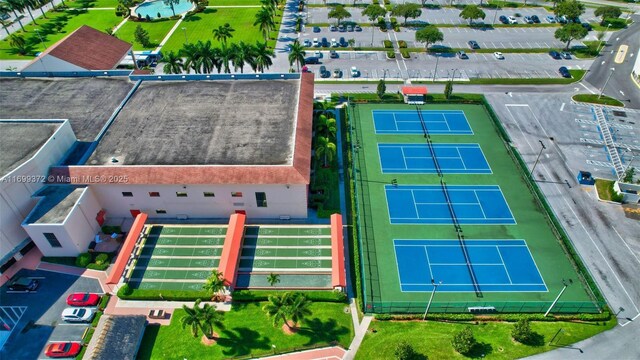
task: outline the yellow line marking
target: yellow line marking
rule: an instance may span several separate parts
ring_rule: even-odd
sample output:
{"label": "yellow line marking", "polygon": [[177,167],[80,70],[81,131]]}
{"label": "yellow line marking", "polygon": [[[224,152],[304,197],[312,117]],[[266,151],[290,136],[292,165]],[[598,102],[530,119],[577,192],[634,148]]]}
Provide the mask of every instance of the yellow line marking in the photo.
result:
{"label": "yellow line marking", "polygon": [[628,49],[628,45],[621,45],[618,50],[618,51],[614,60],[614,62],[619,64],[623,62],[627,54]]}

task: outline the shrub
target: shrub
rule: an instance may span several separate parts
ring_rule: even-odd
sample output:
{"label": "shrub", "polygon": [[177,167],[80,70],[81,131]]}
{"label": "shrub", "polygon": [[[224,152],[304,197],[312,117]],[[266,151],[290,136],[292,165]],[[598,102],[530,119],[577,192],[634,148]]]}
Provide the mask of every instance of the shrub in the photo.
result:
{"label": "shrub", "polygon": [[387,48],[393,48],[393,45],[391,41],[389,40],[384,40],[384,47]]}
{"label": "shrub", "polygon": [[101,265],[109,262],[109,255],[105,253],[100,253],[96,258],[94,262],[95,262],[96,265]]}
{"label": "shrub", "polygon": [[395,59],[395,52],[393,51],[387,51],[387,57],[390,59]]}
{"label": "shrub", "polygon": [[103,310],[106,308],[110,299],[111,296],[112,295],[107,293],[101,297],[98,307],[98,309]]}
{"label": "shrub", "polygon": [[406,41],[402,40],[399,40],[398,43],[399,48],[407,48],[407,44]]}
{"label": "shrub", "polygon": [[451,343],[453,347],[458,353],[463,354],[468,354],[473,348],[476,345],[477,341],[473,335],[471,327],[467,326],[462,330],[454,335]]}
{"label": "shrub", "polygon": [[93,263],[91,263],[86,266],[87,269],[102,271],[104,271],[109,268],[109,263],[99,264]]}
{"label": "shrub", "polygon": [[390,23],[393,25],[397,24],[397,18],[395,17],[391,17],[390,19]]}
{"label": "shrub", "polygon": [[128,284],[125,284],[118,290],[117,295],[119,298],[123,298],[127,296],[132,294],[133,290]]}
{"label": "shrub", "polygon": [[[285,291],[238,290],[237,290],[232,293],[233,301],[244,302],[259,302],[268,300],[268,296],[285,292]],[[301,291],[309,300],[317,302],[346,302],[347,298],[345,293],[338,291]]]}
{"label": "shrub", "polygon": [[513,339],[521,343],[526,344],[530,342],[532,338],[532,331],[530,327],[529,321],[525,319],[520,319],[514,326],[512,331],[512,335]]}
{"label": "shrub", "polygon": [[395,349],[394,352],[394,356],[396,360],[414,360],[417,358],[417,354],[411,345],[405,341],[402,341],[397,344]]}
{"label": "shrub", "polygon": [[383,17],[379,17],[378,20],[377,26],[379,27],[381,31],[386,31],[387,27],[385,19]]}
{"label": "shrub", "polygon": [[405,49],[401,49],[400,52],[403,58],[405,59],[409,59],[410,57],[410,53],[409,51]]}
{"label": "shrub", "polygon": [[603,26],[608,26],[609,24],[612,29],[622,29],[626,27],[627,23],[628,22],[624,19],[618,18],[619,19],[609,18],[604,20]]}
{"label": "shrub", "polygon": [[86,267],[91,263],[92,257],[90,253],[81,253],[76,259],[76,265],[80,267]]}

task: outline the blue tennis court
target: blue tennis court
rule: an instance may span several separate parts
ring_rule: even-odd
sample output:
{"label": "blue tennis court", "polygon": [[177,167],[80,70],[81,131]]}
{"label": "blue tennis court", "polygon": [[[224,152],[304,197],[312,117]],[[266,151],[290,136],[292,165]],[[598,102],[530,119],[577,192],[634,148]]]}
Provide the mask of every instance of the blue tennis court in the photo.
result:
{"label": "blue tennis court", "polygon": [[[422,292],[433,291],[432,279],[437,283],[441,282],[438,287],[438,291],[457,292],[471,292],[476,291],[459,240],[394,240],[394,244],[401,288],[402,292]],[[482,292],[544,292],[548,291],[529,250],[524,240],[465,240],[465,244],[473,272],[479,288]]]}
{"label": "blue tennis court", "polygon": [[[422,134],[423,131],[419,116],[416,110],[373,110],[372,113],[376,134]],[[421,110],[422,117],[429,133],[431,134],[472,135],[473,133],[463,111],[457,110]]]}
{"label": "blue tennis court", "polygon": [[[441,185],[385,185],[385,191],[387,199],[389,215],[391,224],[453,224],[448,203]],[[447,192],[459,224],[517,224],[499,186],[495,185],[447,185]]]}
{"label": "blue tennis court", "polygon": [[[379,153],[382,173],[436,173],[435,165],[428,145],[426,144],[378,144]],[[491,174],[492,172],[479,144],[433,144],[434,152],[442,173],[461,174]]]}

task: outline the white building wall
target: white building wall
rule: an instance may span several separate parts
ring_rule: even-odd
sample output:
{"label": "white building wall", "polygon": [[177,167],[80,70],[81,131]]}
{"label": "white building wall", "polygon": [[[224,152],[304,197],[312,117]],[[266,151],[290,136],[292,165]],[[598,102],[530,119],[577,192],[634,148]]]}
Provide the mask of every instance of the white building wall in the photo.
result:
{"label": "white building wall", "polygon": [[[289,216],[293,218],[307,218],[307,185],[155,185],[108,185],[91,185],[99,202],[106,211],[109,218],[131,218],[130,210],[138,210],[146,213],[153,218],[179,218],[185,215],[189,218],[225,218],[239,210],[244,210],[249,218],[278,218],[282,216]],[[267,207],[257,207],[255,192],[266,192]],[[205,197],[203,192],[213,192],[215,197]],[[232,192],[241,192],[243,197],[232,197]],[[177,192],[187,192],[187,197],[178,197]],[[150,196],[149,192],[158,192],[161,196],[155,197]],[[134,196],[128,197],[123,196],[123,192],[131,192]],[[166,214],[159,213],[155,210],[166,210]]]}
{"label": "white building wall", "polygon": [[[87,251],[90,242],[94,240],[95,235],[99,232],[100,227],[96,219],[97,213],[102,209],[93,192],[87,187],[69,213],[65,220],[59,224],[42,224],[38,223],[28,224],[23,224],[23,227],[40,250],[44,256],[76,256],[81,253]],[[52,247],[48,240],[44,237],[45,232],[54,233],[62,247]]]}
{"label": "white building wall", "polygon": [[40,58],[35,61],[21,70],[23,72],[52,72],[75,71],[86,71],[88,70],[83,68],[59,59],[49,54],[45,54]]}
{"label": "white building wall", "polygon": [[62,158],[71,147],[76,139],[69,122],[65,121],[52,136],[33,157],[11,172],[0,179],[0,258],[8,254],[7,253],[29,236],[20,225],[37,203],[37,199],[32,198],[33,194],[43,186],[43,181],[47,175],[49,167],[60,162]]}

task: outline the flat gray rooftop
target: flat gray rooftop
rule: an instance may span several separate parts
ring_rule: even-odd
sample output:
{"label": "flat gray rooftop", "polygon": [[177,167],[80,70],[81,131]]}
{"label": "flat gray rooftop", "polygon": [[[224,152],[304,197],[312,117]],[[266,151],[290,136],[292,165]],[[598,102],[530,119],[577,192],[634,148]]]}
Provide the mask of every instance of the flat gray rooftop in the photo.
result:
{"label": "flat gray rooftop", "polygon": [[112,165],[111,160],[113,156],[119,160],[118,164],[137,165],[277,165],[292,163],[294,138],[300,80],[257,81],[144,82],[136,92],[113,123],[86,165]]}
{"label": "flat gray rooftop", "polygon": [[72,78],[70,79],[0,79],[0,118],[9,119],[69,119],[72,127],[79,141],[92,141],[134,84],[125,79],[85,78]]}
{"label": "flat gray rooftop", "polygon": [[49,185],[38,191],[36,195],[44,197],[40,201],[32,211],[30,215],[25,221],[27,223],[52,224],[59,224],[63,222],[80,197],[85,188],[83,187]]}
{"label": "flat gray rooftop", "polygon": [[[62,123],[60,122],[22,122],[0,121],[0,177],[4,176],[18,167],[25,161],[32,157],[40,148],[54,133]],[[0,114],[4,112],[4,108],[0,110]]]}

